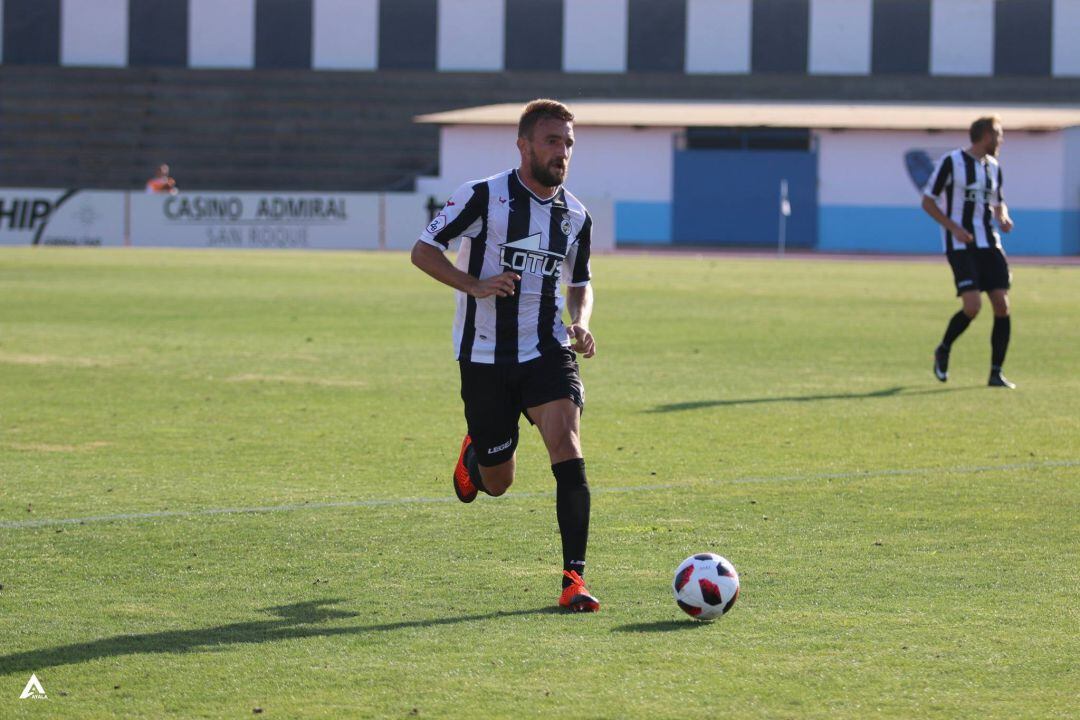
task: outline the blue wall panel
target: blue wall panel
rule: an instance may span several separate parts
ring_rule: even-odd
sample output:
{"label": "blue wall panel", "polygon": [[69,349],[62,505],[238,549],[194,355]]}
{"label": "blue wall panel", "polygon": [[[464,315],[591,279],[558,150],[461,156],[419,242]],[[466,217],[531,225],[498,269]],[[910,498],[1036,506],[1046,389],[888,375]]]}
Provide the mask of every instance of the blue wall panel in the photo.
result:
{"label": "blue wall panel", "polygon": [[786,244],[790,247],[814,247],[817,237],[817,156],[812,152],[751,150],[690,150],[676,152],[675,169],[672,241],[676,244],[706,245],[777,246],[779,233],[779,191],[781,178],[788,181],[792,215],[787,219]]}
{"label": "blue wall panel", "polygon": [[615,231],[617,243],[621,245],[628,244],[670,244],[672,240],[672,205],[666,202],[635,202],[621,201],[615,203],[616,226]]}
{"label": "blue wall panel", "polygon": [[[877,207],[824,205],[819,208],[819,250],[838,252],[873,252],[931,254],[943,252],[940,228],[917,204],[910,207]],[[1080,211],[1028,210],[1010,208],[1015,224],[1014,232],[1002,236],[1006,254],[1047,256],[1080,254]]]}

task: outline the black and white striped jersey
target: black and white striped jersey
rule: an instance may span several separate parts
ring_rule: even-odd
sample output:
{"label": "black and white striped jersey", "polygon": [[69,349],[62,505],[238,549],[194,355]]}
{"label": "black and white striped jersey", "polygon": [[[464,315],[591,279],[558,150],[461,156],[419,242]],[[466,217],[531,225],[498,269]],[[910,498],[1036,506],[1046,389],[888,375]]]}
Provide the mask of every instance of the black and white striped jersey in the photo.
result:
{"label": "black and white striped jersey", "polygon": [[[924,194],[934,199],[947,216],[974,236],[976,248],[1000,247],[1000,238],[994,225],[992,207],[1003,203],[1002,172],[997,159],[989,155],[978,160],[963,149],[956,149],[940,158],[924,189]],[[942,228],[945,253],[966,249],[966,245]]]}
{"label": "black and white striped jersey", "polygon": [[462,238],[455,266],[481,280],[512,269],[522,277],[513,296],[477,298],[456,291],[457,309],[452,336],[458,359],[481,363],[513,364],[535,359],[545,350],[570,345],[562,318],[564,299],[559,283],[575,287],[589,284],[592,219],[583,204],[561,186],[550,199],[539,199],[519,179],[515,169],[460,186],[418,240],[445,250],[453,239]]}

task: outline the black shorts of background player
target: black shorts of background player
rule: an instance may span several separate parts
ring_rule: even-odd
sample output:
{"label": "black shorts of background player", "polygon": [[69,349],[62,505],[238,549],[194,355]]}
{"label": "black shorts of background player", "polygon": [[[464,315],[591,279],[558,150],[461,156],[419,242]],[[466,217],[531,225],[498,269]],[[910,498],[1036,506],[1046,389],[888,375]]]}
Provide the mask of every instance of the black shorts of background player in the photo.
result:
{"label": "black shorts of background player", "polygon": [[[1014,389],[1015,385],[1003,376],[1002,370],[1011,334],[1011,321],[1008,295],[1012,277],[993,220],[1005,234],[1014,228],[1002,192],[1002,175],[997,156],[1004,137],[1000,119],[995,116],[978,118],[970,127],[970,147],[952,151],[940,159],[924,191],[922,207],[943,229],[946,255],[952,270],[957,294],[962,302],[962,308],[951,317],[941,342],[934,351],[933,371],[939,382],[947,381],[951,346],[981,310],[981,293],[987,293],[993,309],[994,321],[991,337],[991,364],[988,386]],[[943,211],[936,199],[943,196],[946,207]]]}

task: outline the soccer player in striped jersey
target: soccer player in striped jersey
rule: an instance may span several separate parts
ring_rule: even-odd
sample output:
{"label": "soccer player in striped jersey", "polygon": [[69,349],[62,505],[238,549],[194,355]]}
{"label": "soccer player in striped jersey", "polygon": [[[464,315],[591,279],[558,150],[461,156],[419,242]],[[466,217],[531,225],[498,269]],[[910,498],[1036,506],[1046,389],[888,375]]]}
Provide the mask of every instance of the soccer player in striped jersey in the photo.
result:
{"label": "soccer player in striped jersey", "polygon": [[1011,283],[1011,274],[994,222],[1006,234],[1014,228],[1002,192],[1002,172],[997,158],[1003,139],[1003,129],[998,116],[978,118],[970,127],[970,148],[953,150],[939,160],[924,190],[922,207],[942,228],[946,256],[953,272],[957,295],[961,298],[962,308],[950,319],[944,337],[934,353],[934,374],[941,383],[947,381],[951,346],[980,311],[982,291],[989,296],[994,315],[989,386],[1011,388],[1016,386],[1003,376],[1002,371],[1011,332],[1008,293]]}
{"label": "soccer player in striped jersey", "polygon": [[[593,303],[589,265],[592,219],[583,205],[563,187],[574,146],[573,115],[561,102],[540,99],[527,104],[519,120],[517,145],[521,160],[519,168],[461,185],[420,236],[412,251],[412,263],[435,279],[455,289],[457,309],[453,332],[467,427],[452,481],[459,500],[472,503],[478,492],[500,497],[514,481],[519,415],[537,426],[548,451],[557,489],[556,512],[562,543],[564,584],[558,604],[574,612],[597,612],[600,602],[587,590],[583,580],[590,511],[590,494],[578,429],[585,396],[575,352],[591,359],[597,348],[589,327]],[[444,254],[452,240],[462,239],[455,267]],[[563,321],[564,303],[571,317],[568,327]],[[565,304],[559,283],[566,286]]]}

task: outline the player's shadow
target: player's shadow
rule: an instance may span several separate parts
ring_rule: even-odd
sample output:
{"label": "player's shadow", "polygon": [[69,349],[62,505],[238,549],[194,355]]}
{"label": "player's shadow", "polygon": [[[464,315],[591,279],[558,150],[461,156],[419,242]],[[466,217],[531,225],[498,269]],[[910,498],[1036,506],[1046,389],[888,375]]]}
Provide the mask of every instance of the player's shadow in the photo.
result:
{"label": "player's shadow", "polygon": [[618,626],[611,629],[615,632],[637,633],[648,632],[668,632],[692,630],[698,628],[708,627],[712,623],[704,622],[699,622],[688,619],[681,620],[667,620],[650,622],[632,623]]}
{"label": "player's shadow", "polygon": [[879,390],[857,393],[837,393],[796,396],[777,396],[753,398],[708,400],[692,401],[659,405],[645,412],[654,413],[662,413],[683,411],[714,407],[735,406],[774,403],[791,403],[814,402],[833,400],[857,400],[934,394],[974,389],[976,386],[946,387],[923,389],[910,389],[904,386],[895,386]]}
{"label": "player's shadow", "polygon": [[498,619],[508,617],[556,613],[560,610],[555,607],[493,612],[435,619],[413,620],[373,625],[326,626],[326,623],[358,617],[358,613],[328,607],[342,601],[334,599],[326,599],[268,608],[262,610],[276,615],[271,619],[234,623],[213,627],[115,636],[79,643],[27,651],[0,656],[0,676],[13,673],[39,672],[42,668],[81,663],[98,659],[138,654],[206,652],[230,645],[263,643],[289,639],[369,634],[411,628],[422,628]]}

